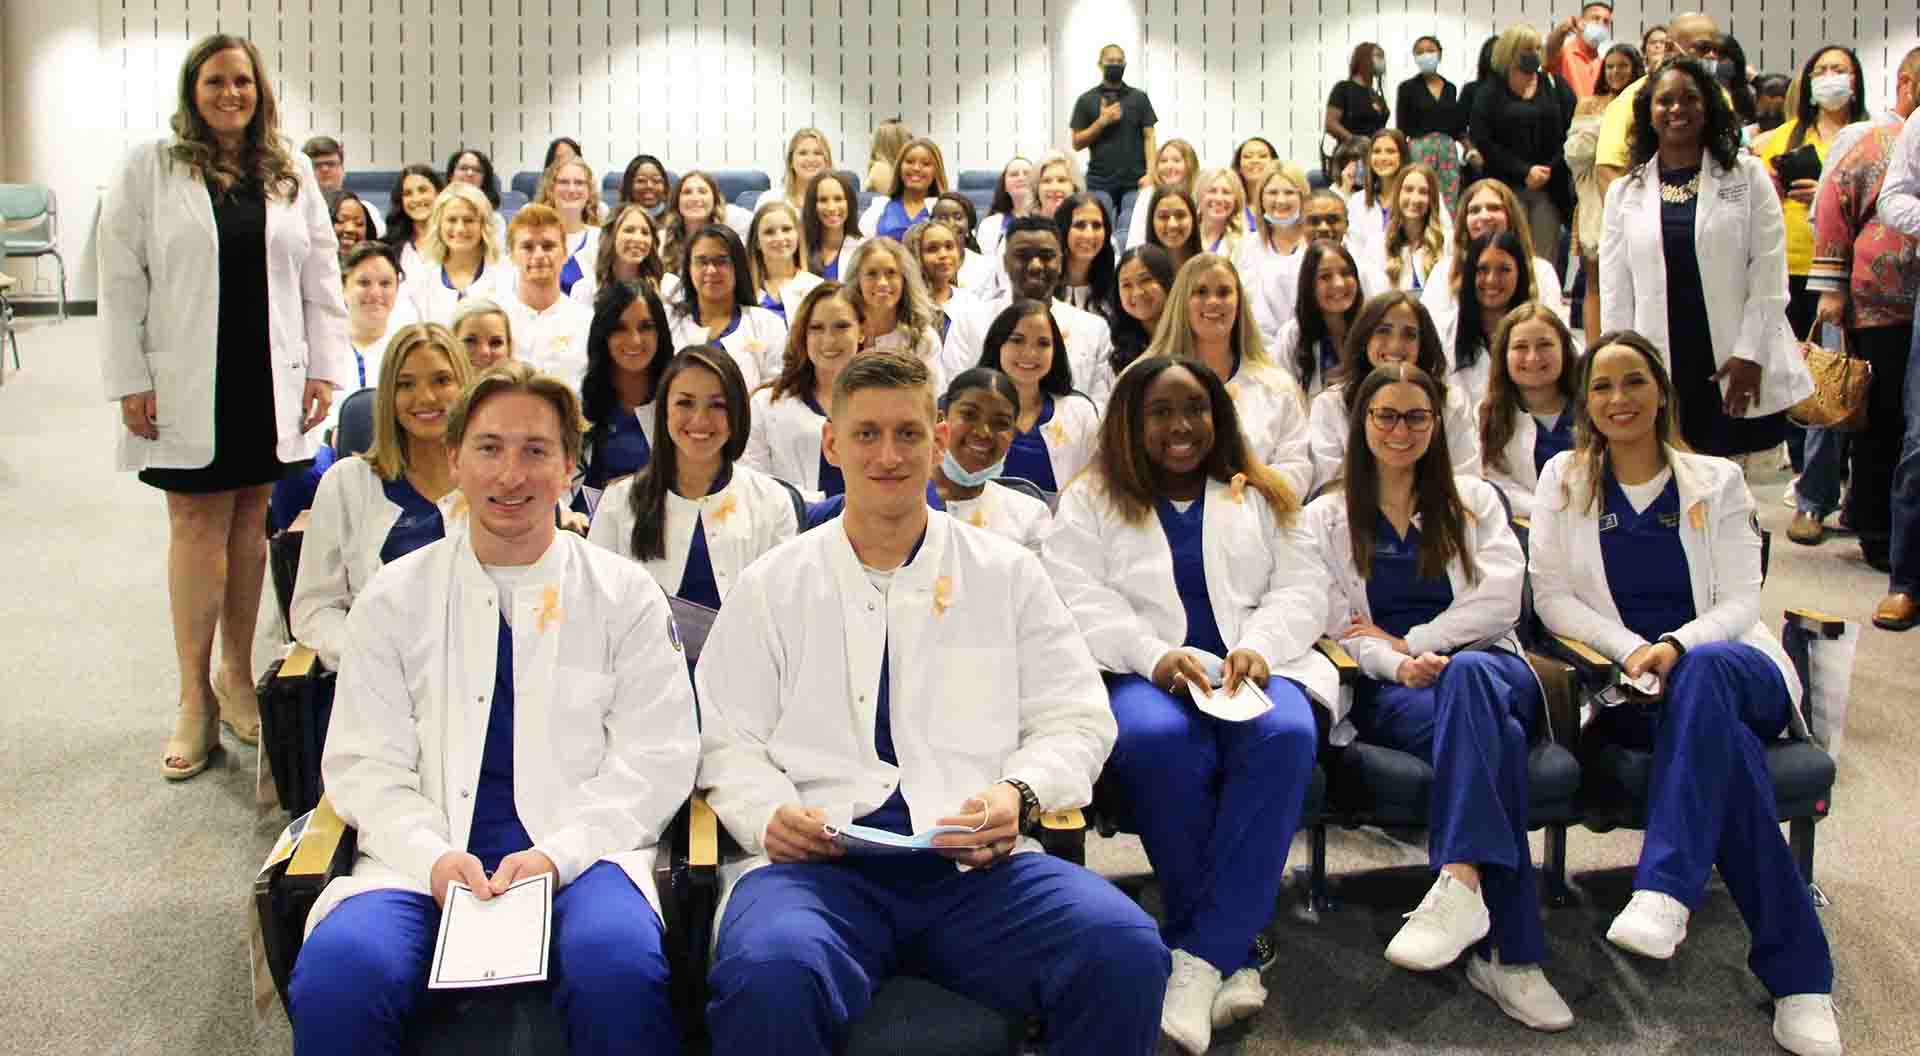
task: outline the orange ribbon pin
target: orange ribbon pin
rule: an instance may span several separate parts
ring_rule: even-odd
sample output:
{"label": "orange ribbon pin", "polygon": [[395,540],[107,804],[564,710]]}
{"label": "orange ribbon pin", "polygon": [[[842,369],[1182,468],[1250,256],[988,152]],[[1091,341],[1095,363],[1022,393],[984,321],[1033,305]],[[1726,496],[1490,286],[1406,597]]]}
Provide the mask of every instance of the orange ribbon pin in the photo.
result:
{"label": "orange ribbon pin", "polygon": [[1244,494],[1247,484],[1247,476],[1243,473],[1236,473],[1229,482],[1229,499],[1238,504],[1244,502]]}
{"label": "orange ribbon pin", "polygon": [[715,524],[722,524],[735,512],[737,504],[735,494],[727,493],[709,511]]}
{"label": "orange ribbon pin", "polygon": [[942,616],[952,606],[952,582],[950,577],[942,576],[935,580],[932,590],[932,605],[936,617]]}
{"label": "orange ribbon pin", "polygon": [[1704,530],[1706,526],[1706,513],[1704,500],[1695,503],[1689,508],[1688,515],[1690,524],[1694,530]]}
{"label": "orange ribbon pin", "polygon": [[559,605],[559,592],[557,586],[549,584],[544,588],[540,606],[537,612],[537,629],[543,633],[547,631],[550,623],[557,623],[561,617],[562,611]]}

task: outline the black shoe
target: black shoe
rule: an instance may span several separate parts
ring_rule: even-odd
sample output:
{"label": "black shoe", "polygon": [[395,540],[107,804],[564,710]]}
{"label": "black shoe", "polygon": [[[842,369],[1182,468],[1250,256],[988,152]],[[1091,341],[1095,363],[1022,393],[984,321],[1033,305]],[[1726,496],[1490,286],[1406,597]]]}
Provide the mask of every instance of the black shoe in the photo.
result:
{"label": "black shoe", "polygon": [[1888,545],[1884,542],[1874,546],[1863,540],[1860,546],[1861,556],[1865,563],[1879,572],[1887,574],[1891,574],[1891,565]]}

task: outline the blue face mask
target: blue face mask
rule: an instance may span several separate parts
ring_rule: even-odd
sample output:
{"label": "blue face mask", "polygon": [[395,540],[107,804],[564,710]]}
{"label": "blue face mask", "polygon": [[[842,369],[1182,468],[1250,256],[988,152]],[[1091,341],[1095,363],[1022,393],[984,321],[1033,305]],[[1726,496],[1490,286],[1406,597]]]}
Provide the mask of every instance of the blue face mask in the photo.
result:
{"label": "blue face mask", "polygon": [[1611,41],[1611,31],[1607,26],[1600,23],[1591,22],[1583,24],[1581,32],[1584,39],[1591,49],[1597,52],[1605,49]]}
{"label": "blue face mask", "polygon": [[970,472],[958,463],[950,451],[943,454],[942,472],[953,483],[959,486],[969,488],[980,487],[1002,476],[1005,468],[1006,460],[1005,454],[995,463],[977,472]]}
{"label": "blue face mask", "polygon": [[1269,225],[1280,228],[1291,228],[1297,226],[1301,223],[1302,213],[1297,209],[1293,214],[1284,217],[1270,213],[1264,214],[1264,218]]}
{"label": "blue face mask", "polygon": [[1436,52],[1416,53],[1414,59],[1415,65],[1421,74],[1432,74],[1438,71],[1441,59],[1440,54]]}

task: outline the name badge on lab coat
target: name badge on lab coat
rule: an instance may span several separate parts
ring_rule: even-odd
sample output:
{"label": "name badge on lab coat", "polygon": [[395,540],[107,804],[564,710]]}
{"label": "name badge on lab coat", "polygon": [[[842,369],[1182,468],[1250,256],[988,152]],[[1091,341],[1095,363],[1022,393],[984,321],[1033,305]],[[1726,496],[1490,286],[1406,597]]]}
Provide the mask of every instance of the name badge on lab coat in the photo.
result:
{"label": "name badge on lab coat", "polygon": [[1721,185],[1717,191],[1717,197],[1720,201],[1732,204],[1745,203],[1748,193],[1748,186],[1745,182],[1734,183],[1730,182]]}
{"label": "name badge on lab coat", "polygon": [[1618,514],[1608,513],[1601,516],[1599,520],[1599,531],[1604,532],[1611,531],[1618,527],[1619,521]]}

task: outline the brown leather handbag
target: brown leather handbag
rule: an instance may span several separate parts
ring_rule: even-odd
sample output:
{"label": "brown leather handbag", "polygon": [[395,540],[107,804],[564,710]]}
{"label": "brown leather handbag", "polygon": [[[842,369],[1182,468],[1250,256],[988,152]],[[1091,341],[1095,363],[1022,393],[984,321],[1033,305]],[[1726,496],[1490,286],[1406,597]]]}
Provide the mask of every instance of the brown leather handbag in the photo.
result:
{"label": "brown leather handbag", "polygon": [[1789,410],[1789,418],[1797,424],[1853,432],[1864,430],[1868,423],[1868,401],[1872,378],[1872,366],[1868,360],[1850,354],[1843,335],[1840,350],[1828,350],[1811,341],[1804,342],[1802,347],[1806,364],[1815,384],[1815,391]]}

